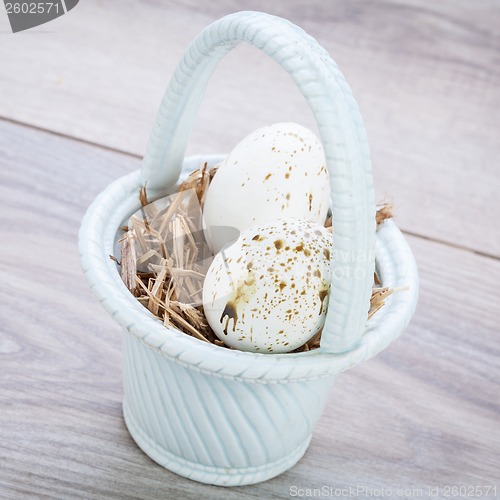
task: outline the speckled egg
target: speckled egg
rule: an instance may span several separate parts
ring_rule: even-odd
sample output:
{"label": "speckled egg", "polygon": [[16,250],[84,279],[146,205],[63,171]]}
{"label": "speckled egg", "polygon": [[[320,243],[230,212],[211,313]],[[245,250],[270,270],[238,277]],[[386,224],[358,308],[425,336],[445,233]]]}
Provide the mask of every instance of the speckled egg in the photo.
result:
{"label": "speckled egg", "polygon": [[220,166],[207,191],[203,212],[206,228],[207,241],[215,253],[228,243],[235,240],[234,234],[253,226],[282,218],[295,217],[323,224],[330,205],[330,193],[328,173],[322,144],[312,131],[295,123],[278,123],[258,129],[237,144]]}
{"label": "speckled egg", "polygon": [[301,219],[288,218],[253,227],[241,233],[238,239],[216,255],[205,278],[203,290],[203,302],[205,315],[215,334],[227,345],[241,350],[262,353],[282,353],[291,351],[301,346],[316,334],[324,323],[328,302],[331,274],[331,256],[332,246],[331,235],[322,225]]}

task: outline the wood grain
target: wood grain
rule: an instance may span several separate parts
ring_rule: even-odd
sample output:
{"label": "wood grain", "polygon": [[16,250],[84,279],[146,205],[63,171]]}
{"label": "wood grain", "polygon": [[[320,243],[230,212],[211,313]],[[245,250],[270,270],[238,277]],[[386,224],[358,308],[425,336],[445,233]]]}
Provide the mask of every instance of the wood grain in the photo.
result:
{"label": "wood grain", "polygon": [[[398,208],[399,225],[409,232],[500,257],[499,205],[496,198],[500,183],[497,166],[500,161],[498,109],[500,105],[500,74],[497,67],[500,44],[500,6],[496,0],[426,2],[422,0],[371,2],[367,0],[348,1],[250,0],[243,4],[230,0],[201,4],[192,0],[151,0],[141,3],[130,0],[86,0],[67,15],[27,33],[9,35],[6,16],[0,18],[0,67],[0,116],[142,156],[153,119],[168,79],[188,43],[203,27],[223,15],[243,8],[268,11],[296,22],[318,39],[338,62],[353,89],[365,119],[371,143],[378,199],[391,198]],[[286,75],[269,60],[250,47],[240,47],[223,61],[209,86],[189,148],[190,153],[227,151],[253,129],[273,122],[291,120],[315,128],[310,111]]]}
{"label": "wood grain", "polygon": [[0,120],[0,196],[3,219],[0,229],[0,304],[0,497],[7,499],[31,498],[142,499],[173,498],[198,499],[289,498],[291,488],[349,487],[422,488],[427,499],[427,487],[450,485],[496,485],[499,490],[500,416],[500,383],[498,308],[500,261],[416,237],[408,238],[420,265],[422,288],[418,312],[405,335],[377,358],[340,376],[304,459],[288,473],[259,485],[228,489],[206,486],[178,477],[152,462],[131,440],[122,420],[121,331],[93,297],[79,269],[76,242],[79,221],[94,195],[113,179],[139,167],[139,159],[10,123]]}

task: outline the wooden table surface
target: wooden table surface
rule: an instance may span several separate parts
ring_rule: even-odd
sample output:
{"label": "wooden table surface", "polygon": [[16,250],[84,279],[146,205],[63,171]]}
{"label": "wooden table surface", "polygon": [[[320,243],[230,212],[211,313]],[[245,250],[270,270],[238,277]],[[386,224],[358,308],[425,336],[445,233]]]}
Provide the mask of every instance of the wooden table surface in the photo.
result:
{"label": "wooden table surface", "polygon": [[[314,488],[336,488],[330,497],[383,498],[493,498],[500,493],[500,202],[500,3],[495,0],[411,0],[265,1],[123,0],[87,0],[54,22],[23,33],[11,34],[5,12],[0,6],[0,302],[0,498],[173,498],[265,498],[312,497]],[[405,232],[418,261],[421,278],[421,299],[413,321],[405,334],[378,357],[340,376],[304,458],[288,473],[259,485],[225,489],[191,482],[158,466],[139,450],[127,432],[122,418],[121,331],[92,295],[80,271],[76,243],[80,221],[91,200],[115,178],[139,168],[152,121],[172,70],[191,39],[205,26],[225,14],[242,8],[267,11],[291,19],[319,40],[341,67],[361,108],[371,144],[377,200],[391,199],[396,207],[396,222]],[[225,152],[254,128],[278,121],[294,120],[314,129],[313,117],[286,74],[255,49],[240,46],[223,61],[208,88],[187,153]],[[475,490],[446,490],[447,486],[481,487]]]}

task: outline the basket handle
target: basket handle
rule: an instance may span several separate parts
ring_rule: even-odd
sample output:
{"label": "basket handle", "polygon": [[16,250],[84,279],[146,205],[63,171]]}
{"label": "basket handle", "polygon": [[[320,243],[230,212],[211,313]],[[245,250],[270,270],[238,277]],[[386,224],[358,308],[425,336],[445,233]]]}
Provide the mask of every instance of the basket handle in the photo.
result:
{"label": "basket handle", "polygon": [[176,183],[180,174],[188,138],[209,78],[222,57],[242,41],[248,42],[270,56],[287,71],[309,104],[318,125],[330,178],[334,219],[332,283],[329,308],[321,341],[321,351],[331,353],[343,352],[353,347],[365,330],[374,271],[375,209],[370,157],[365,131],[357,105],[343,76],[325,50],[299,27],[281,18],[258,12],[247,11],[232,14],[224,17],[205,28],[190,45],[177,67],[164,96],[152,130],[142,166],[141,179],[153,193]]}

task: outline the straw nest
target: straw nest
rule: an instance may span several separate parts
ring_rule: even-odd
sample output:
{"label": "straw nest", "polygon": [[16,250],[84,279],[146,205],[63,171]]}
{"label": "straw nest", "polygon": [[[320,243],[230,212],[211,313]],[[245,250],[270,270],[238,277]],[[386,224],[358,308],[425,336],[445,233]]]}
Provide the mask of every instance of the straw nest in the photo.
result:
{"label": "straw nest", "polygon": [[[202,301],[203,282],[212,258],[204,237],[201,210],[208,187],[217,170],[217,166],[208,169],[206,163],[202,168],[195,170],[180,186],[177,194],[149,204],[145,187],[140,189],[141,210],[131,217],[128,226],[122,228],[120,261],[111,256],[118,263],[124,283],[137,300],[162,321],[165,327],[173,327],[202,341],[228,348],[216,336],[210,327],[203,312]],[[395,290],[383,286],[375,273],[368,319],[384,306],[386,300]],[[393,215],[391,204],[385,203],[377,207],[376,222],[380,224]],[[321,330],[313,338],[293,352],[300,352],[318,348],[321,340]],[[332,219],[330,215],[324,225],[332,232]]]}

